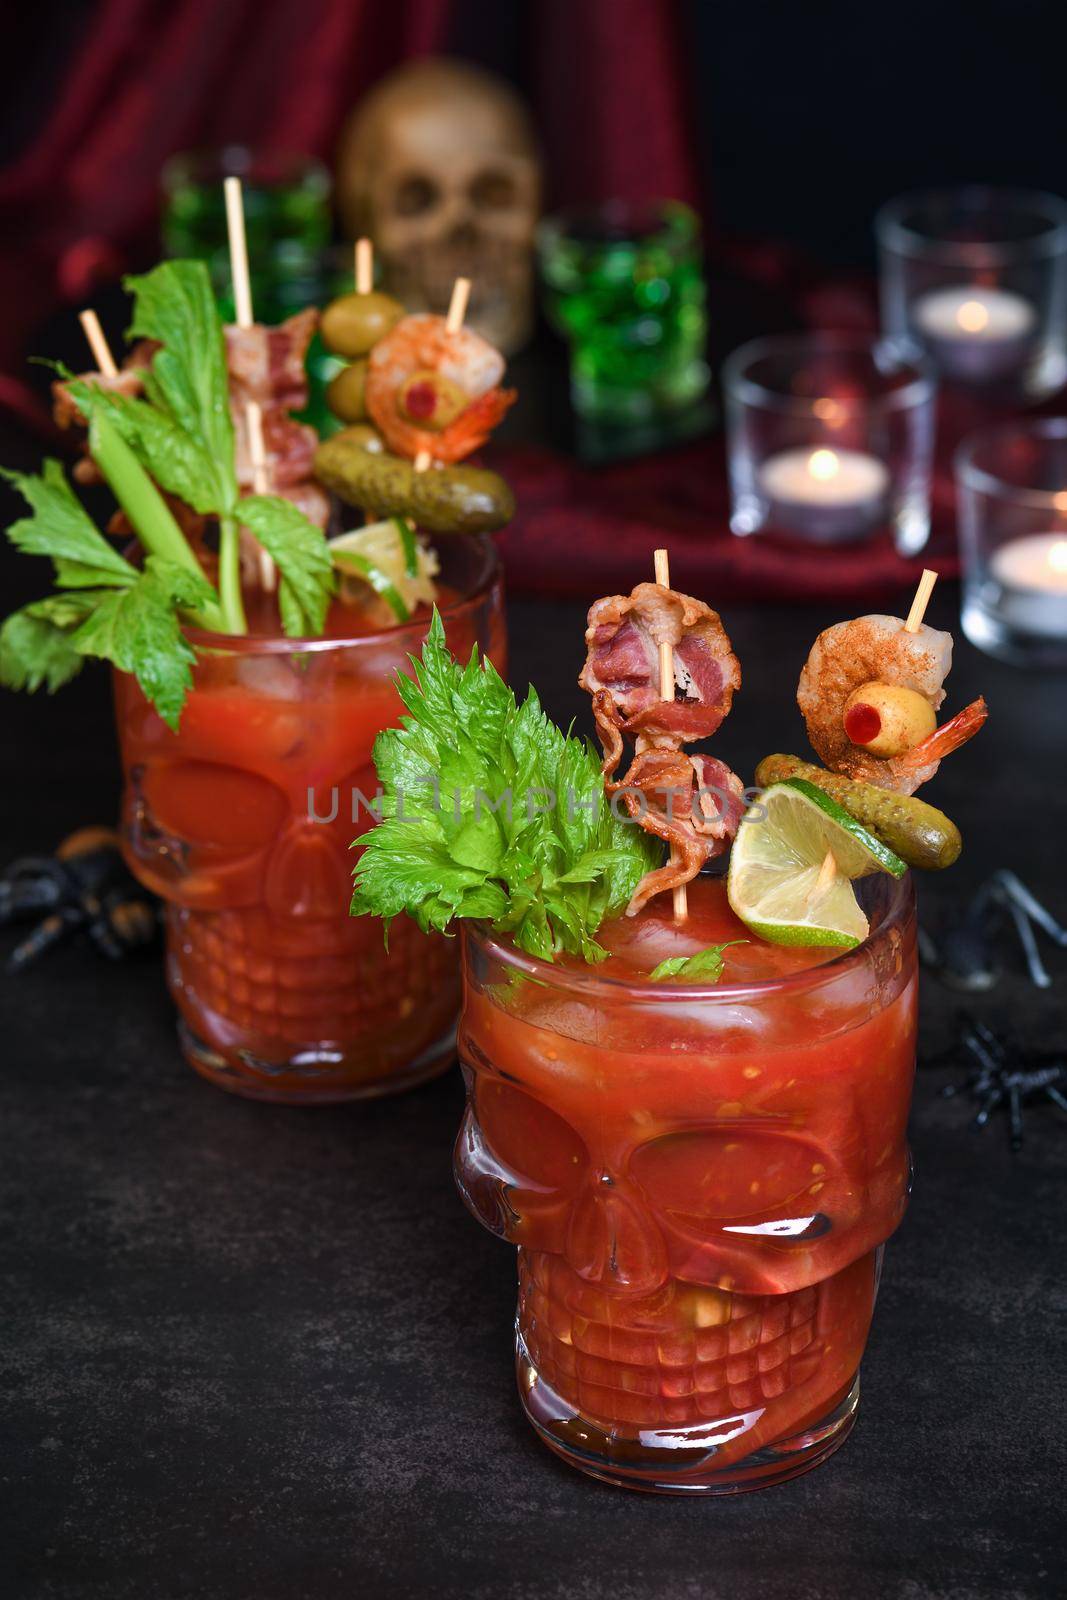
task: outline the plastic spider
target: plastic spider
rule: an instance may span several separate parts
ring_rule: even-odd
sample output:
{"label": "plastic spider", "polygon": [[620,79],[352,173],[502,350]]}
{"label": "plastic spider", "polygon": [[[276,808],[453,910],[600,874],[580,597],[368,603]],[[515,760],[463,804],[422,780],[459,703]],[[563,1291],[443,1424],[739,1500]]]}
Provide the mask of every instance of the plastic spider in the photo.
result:
{"label": "plastic spider", "polygon": [[1012,1151],[1019,1151],[1023,1141],[1023,1108],[1026,1103],[1043,1097],[1067,1113],[1067,1052],[1033,1052],[1015,1056],[1006,1041],[984,1023],[969,1016],[962,1016],[959,1046],[948,1052],[949,1059],[958,1060],[962,1051],[974,1065],[961,1082],[944,1087],[941,1092],[947,1099],[965,1092],[979,1104],[974,1123],[983,1128],[997,1107],[1007,1107]]}
{"label": "plastic spider", "polygon": [[158,926],[153,900],[130,875],[122,859],[117,834],[107,828],[93,827],[77,831],[62,842],[54,857],[25,857],[14,862],[0,876],[0,926],[40,916],[40,920],[9,956],[6,965],[8,972],[19,972],[76,930],[84,930],[101,953],[117,961],[133,950],[153,942]]}
{"label": "plastic spider", "polygon": [[1013,931],[1021,946],[1028,976],[1034,987],[1047,988],[1053,981],[1042,959],[1035,934],[1036,927],[1061,948],[1067,948],[1067,931],[1014,873],[1001,868],[987,880],[959,914],[950,921],[937,938],[920,929],[920,953],[923,961],[948,987],[967,993],[979,993],[993,988],[1002,976],[998,947],[1006,930]]}

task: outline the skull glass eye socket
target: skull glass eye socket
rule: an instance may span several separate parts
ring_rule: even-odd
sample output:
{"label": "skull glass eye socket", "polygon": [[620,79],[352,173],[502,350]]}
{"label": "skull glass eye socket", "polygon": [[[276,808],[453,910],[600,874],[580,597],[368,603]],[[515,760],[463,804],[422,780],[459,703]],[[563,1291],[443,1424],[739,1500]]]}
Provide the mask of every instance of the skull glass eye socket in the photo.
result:
{"label": "skull glass eye socket", "polygon": [[469,198],[477,209],[487,211],[508,210],[516,205],[516,187],[512,175],[501,170],[487,169],[479,173],[469,185]]}
{"label": "skull glass eye socket", "polygon": [[254,773],[205,761],[154,762],[144,773],[143,794],[156,825],[172,836],[194,845],[239,850],[244,854],[266,846],[273,840],[289,809],[284,795],[270,781]]}
{"label": "skull glass eye socket", "polygon": [[584,1143],[569,1125],[541,1102],[497,1079],[481,1078],[476,1083],[475,1110],[484,1140],[498,1160],[515,1175],[546,1191],[556,1191],[572,1187],[588,1160]]}
{"label": "skull glass eye socket", "polygon": [[824,1185],[826,1159],[817,1146],[788,1134],[725,1128],[720,1131],[667,1135],[640,1148],[631,1157],[631,1173],[659,1211],[692,1221],[728,1222],[780,1213],[787,1208],[791,1214],[815,1210],[814,1197]]}
{"label": "skull glass eye socket", "polygon": [[393,209],[396,215],[406,217],[414,217],[422,215],[430,211],[440,202],[440,191],[436,181],[423,174],[410,173],[402,178],[396,186],[393,197]]}

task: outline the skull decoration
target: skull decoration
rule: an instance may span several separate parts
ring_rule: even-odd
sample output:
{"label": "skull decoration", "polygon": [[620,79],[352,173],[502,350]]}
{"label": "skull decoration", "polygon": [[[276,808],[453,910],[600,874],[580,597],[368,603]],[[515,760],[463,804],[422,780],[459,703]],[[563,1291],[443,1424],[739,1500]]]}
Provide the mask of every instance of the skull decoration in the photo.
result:
{"label": "skull decoration", "polygon": [[[708,1486],[761,1451],[819,1430],[827,1454],[848,1432],[858,1393],[856,1378],[873,1308],[880,1248],[904,1213],[909,1169],[905,1133],[914,1039],[900,1019],[875,1042],[893,1089],[874,1106],[851,1071],[804,1080],[803,1049],[767,1066],[756,1053],[724,1065],[712,1055],[670,1054],[675,1020],[666,1004],[653,1059],[635,1051],[622,1028],[613,1050],[610,1013],[593,1033],[573,999],[556,1003],[560,1032],[528,1027],[500,984],[480,985],[470,966],[460,1043],[470,1099],[456,1149],[456,1180],[467,1205],[487,1228],[519,1246],[518,1365],[523,1406],[548,1444],[594,1474],[659,1486]],[[724,1098],[724,1085],[736,1075],[748,1098]],[[808,1042],[813,1064],[825,1041]]]}
{"label": "skull decoration", "polygon": [[352,237],[367,233],[374,239],[384,269],[385,287],[412,311],[446,312],[456,276],[472,279],[469,324],[505,353],[514,352],[528,337],[533,323],[532,244],[540,197],[540,171],[526,108],[509,86],[469,63],[427,58],[403,66],[376,86],[354,112],[343,134],[338,155],[337,192],[343,225]]}

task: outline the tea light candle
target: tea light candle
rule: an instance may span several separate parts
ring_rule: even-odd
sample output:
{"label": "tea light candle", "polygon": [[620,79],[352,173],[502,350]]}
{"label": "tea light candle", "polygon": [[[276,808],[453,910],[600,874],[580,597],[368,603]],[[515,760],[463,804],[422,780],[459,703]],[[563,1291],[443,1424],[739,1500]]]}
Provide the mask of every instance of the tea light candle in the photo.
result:
{"label": "tea light candle", "polygon": [[1050,532],[1017,538],[999,547],[990,558],[990,573],[1001,588],[995,609],[1003,622],[1016,631],[1041,638],[1067,639],[1067,532]]}
{"label": "tea light candle", "polygon": [[1034,304],[1012,291],[973,285],[963,285],[932,291],[914,301],[911,319],[943,375],[977,383],[991,382],[1012,372],[1024,363],[1038,318]]}
{"label": "tea light candle", "polygon": [[797,448],[783,451],[768,458],[758,471],[759,488],[771,503],[771,521],[816,539],[836,540],[859,536],[884,513],[890,478],[886,464],[866,452],[821,447],[813,449]]}

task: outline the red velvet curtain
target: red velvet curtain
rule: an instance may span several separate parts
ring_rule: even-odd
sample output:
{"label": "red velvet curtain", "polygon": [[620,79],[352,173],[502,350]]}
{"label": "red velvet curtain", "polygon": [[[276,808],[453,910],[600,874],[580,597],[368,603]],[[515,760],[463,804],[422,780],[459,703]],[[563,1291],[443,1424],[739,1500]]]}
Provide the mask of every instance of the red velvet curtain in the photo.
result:
{"label": "red velvet curtain", "polygon": [[[391,67],[413,55],[448,52],[464,0],[101,0],[89,31],[32,146],[0,180],[0,222],[10,243],[0,260],[0,370],[17,371],[36,323],[57,304],[84,304],[98,284],[151,255],[158,210],[160,167],[176,150],[241,141],[265,150],[304,150],[330,159],[341,121],[365,88]],[[694,198],[697,189],[687,128],[680,16],[675,0],[541,0],[527,9],[523,56],[548,164],[549,194],[557,201],[610,196]]]}

